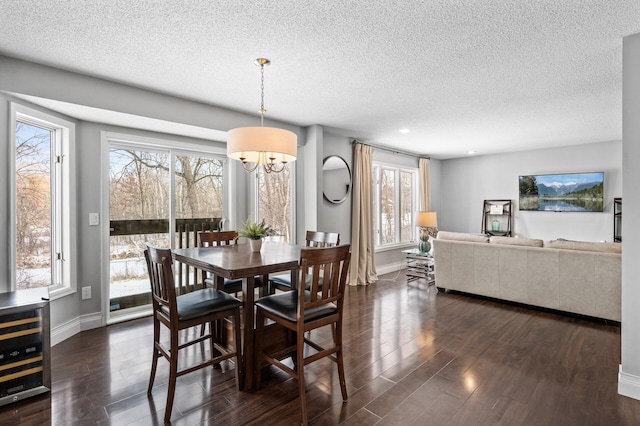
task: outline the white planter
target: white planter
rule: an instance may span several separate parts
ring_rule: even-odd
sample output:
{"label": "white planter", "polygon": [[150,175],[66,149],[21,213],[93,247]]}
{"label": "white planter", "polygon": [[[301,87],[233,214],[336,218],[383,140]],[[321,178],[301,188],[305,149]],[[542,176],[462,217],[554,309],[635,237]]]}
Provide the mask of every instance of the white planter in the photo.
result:
{"label": "white planter", "polygon": [[250,247],[252,252],[258,252],[261,250],[262,244],[262,239],[249,239],[249,241]]}

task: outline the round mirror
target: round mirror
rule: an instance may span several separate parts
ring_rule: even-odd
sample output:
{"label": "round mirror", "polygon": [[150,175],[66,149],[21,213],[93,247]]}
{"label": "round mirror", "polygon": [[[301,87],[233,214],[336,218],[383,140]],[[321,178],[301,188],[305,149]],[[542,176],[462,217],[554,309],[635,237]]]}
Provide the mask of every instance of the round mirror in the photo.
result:
{"label": "round mirror", "polygon": [[325,199],[334,204],[342,203],[346,199],[351,187],[351,174],[349,166],[342,157],[333,155],[325,158],[323,162],[323,192]]}

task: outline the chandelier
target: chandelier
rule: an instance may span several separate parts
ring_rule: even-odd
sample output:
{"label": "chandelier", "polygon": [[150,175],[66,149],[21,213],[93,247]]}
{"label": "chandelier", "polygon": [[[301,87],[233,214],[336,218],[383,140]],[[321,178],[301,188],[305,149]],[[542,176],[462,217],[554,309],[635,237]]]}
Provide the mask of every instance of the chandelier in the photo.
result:
{"label": "chandelier", "polygon": [[263,126],[265,110],[264,105],[264,67],[270,65],[271,61],[265,58],[257,58],[254,63],[260,67],[261,77],[261,91],[260,126],[235,128],[228,131],[227,146],[227,157],[241,161],[243,168],[248,172],[254,171],[261,163],[266,173],[283,171],[287,163],[296,160],[297,150],[297,135],[289,130]]}

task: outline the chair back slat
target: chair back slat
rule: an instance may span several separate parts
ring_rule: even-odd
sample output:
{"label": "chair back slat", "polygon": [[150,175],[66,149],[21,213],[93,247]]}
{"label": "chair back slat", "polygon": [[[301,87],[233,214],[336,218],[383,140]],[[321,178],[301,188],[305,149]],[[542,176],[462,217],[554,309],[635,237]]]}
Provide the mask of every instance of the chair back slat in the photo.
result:
{"label": "chair back slat", "polygon": [[199,247],[206,247],[224,245],[230,245],[238,236],[237,231],[207,231],[198,233]]}
{"label": "chair back slat", "polygon": [[327,298],[338,293],[339,289],[338,287],[340,278],[340,262],[333,262],[325,266],[323,275],[322,296],[323,298]]}
{"label": "chair back slat", "polygon": [[[348,267],[350,260],[350,244],[332,247],[316,248],[307,248],[301,249],[299,265],[302,283],[308,282],[309,288],[309,301],[305,300],[305,292],[299,292],[298,316],[303,318],[305,309],[325,304],[337,302],[339,311],[341,312]],[[323,278],[320,286],[320,278]]]}
{"label": "chair back slat", "polygon": [[310,231],[306,231],[306,245],[310,247],[332,247],[336,246],[340,244],[340,234],[332,232]]}
{"label": "chair back slat", "polygon": [[158,309],[161,305],[169,307],[169,310],[172,314],[176,312],[176,292],[173,269],[173,262],[171,250],[163,248],[158,248],[147,244],[147,248],[144,253],[147,264],[149,275],[154,307],[154,311]]}

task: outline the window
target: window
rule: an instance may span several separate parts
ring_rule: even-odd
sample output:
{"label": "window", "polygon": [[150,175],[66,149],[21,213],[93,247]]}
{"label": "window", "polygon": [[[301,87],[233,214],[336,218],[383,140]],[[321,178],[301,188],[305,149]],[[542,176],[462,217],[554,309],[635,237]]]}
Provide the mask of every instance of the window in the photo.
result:
{"label": "window", "polygon": [[415,230],[413,214],[417,207],[417,169],[402,168],[374,163],[373,171],[374,185],[374,196],[376,231],[376,246],[379,247],[412,242],[415,238]]}
{"label": "window", "polygon": [[12,118],[14,134],[13,157],[12,238],[15,243],[12,247],[12,280],[17,290],[48,286],[53,298],[76,291],[75,254],[75,203],[71,194],[75,194],[74,163],[74,149],[75,127],[73,123],[12,103]]}
{"label": "window", "polygon": [[287,242],[293,241],[293,234],[292,205],[293,201],[292,192],[292,169],[290,164],[287,164],[282,172],[274,173],[266,173],[261,166],[256,169],[257,189],[257,221],[265,220],[266,224],[270,226],[278,235],[282,236],[282,241]]}

